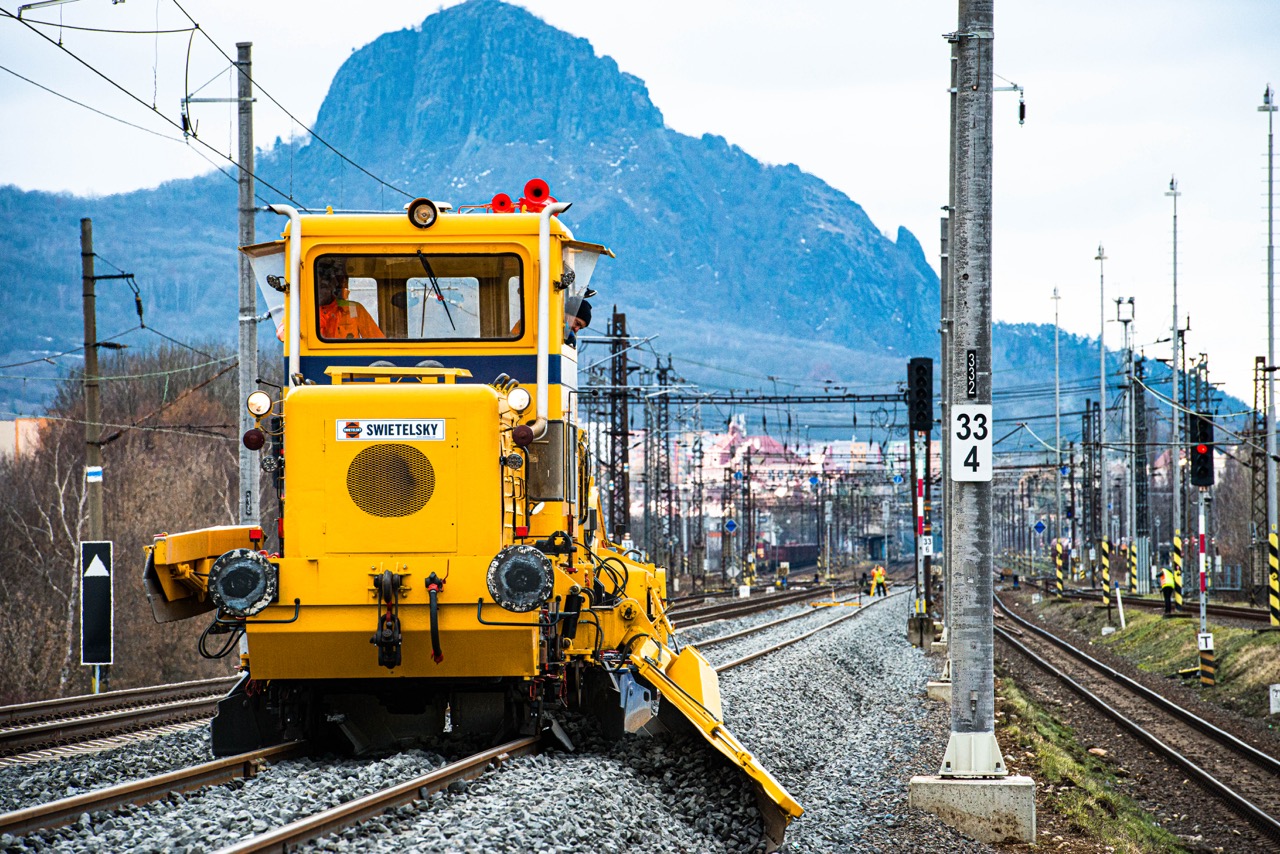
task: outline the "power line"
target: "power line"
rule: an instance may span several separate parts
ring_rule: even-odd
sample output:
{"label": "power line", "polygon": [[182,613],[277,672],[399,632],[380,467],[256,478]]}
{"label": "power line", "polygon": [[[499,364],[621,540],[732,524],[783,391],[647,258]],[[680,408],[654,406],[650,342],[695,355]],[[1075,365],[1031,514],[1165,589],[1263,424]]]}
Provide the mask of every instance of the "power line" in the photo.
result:
{"label": "power line", "polygon": [[131,30],[102,28],[68,25],[61,23],[49,22],[27,18],[23,18],[24,23],[28,21],[33,24],[64,30],[112,34],[128,34],[151,35],[186,33],[196,28],[190,27],[175,29]]}
{"label": "power line", "polygon": [[[134,429],[150,432],[179,434],[231,442],[239,441],[236,437],[228,437],[206,431],[216,429],[229,429],[238,425],[182,425],[192,429],[182,429],[182,427],[151,427],[117,423],[95,422],[104,427],[123,429]],[[11,412],[5,415],[9,418],[28,418],[75,424],[87,424],[87,420],[51,415],[29,416]]]}
{"label": "power line", "polygon": [[[177,130],[184,130],[181,126],[159,111],[154,105],[150,105],[137,95],[84,59],[33,26],[27,21],[18,17],[6,9],[0,8],[1,14],[25,26],[31,31],[72,58],[106,82],[159,117]],[[245,169],[237,161],[193,134],[189,137],[218,156],[240,169]],[[256,181],[282,197],[300,205],[291,195],[287,194],[260,176],[250,171]],[[268,203],[266,199],[255,193],[255,197],[264,203]]]}
{"label": "power line", "polygon": [[210,359],[217,359],[212,354],[208,353],[176,339],[166,334],[161,332],[153,327],[146,327],[148,331],[152,332],[163,339]]}
{"label": "power line", "polygon": [[0,65],[0,69],[24,81],[57,97],[88,110],[105,118],[172,142],[183,144],[183,140],[133,123],[93,107],[41,84],[7,67]]}
{"label": "power line", "polygon": [[[308,133],[342,160],[355,168],[379,184],[412,200],[413,195],[375,175],[340,151],[310,127],[295,116],[256,80],[251,78],[257,92],[262,94]],[[208,35],[177,0],[173,0],[174,4],[193,25],[194,29],[201,35],[229,62],[235,63],[214,39]]]}
{"label": "power line", "polygon": [[[78,347],[52,355],[15,363],[0,365],[0,370],[45,362],[50,364],[54,364],[52,360],[76,353],[84,350],[84,344]],[[104,342],[110,342],[143,328],[139,325],[130,328],[122,332],[104,339],[100,339],[99,343]]]}
{"label": "power line", "polygon": [[[197,370],[235,360],[235,355],[221,358],[214,358],[209,361],[188,366],[161,371],[154,371],[135,374],[126,374],[95,377],[99,381],[127,381],[167,376],[179,373]],[[67,377],[0,375],[0,379],[7,380],[38,381],[61,382]]]}

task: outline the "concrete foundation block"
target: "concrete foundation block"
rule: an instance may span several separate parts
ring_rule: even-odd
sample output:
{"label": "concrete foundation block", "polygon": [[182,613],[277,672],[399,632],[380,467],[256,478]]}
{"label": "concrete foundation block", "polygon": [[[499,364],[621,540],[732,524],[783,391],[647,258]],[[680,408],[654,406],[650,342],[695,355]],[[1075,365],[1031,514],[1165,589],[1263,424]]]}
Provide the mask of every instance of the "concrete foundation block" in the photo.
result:
{"label": "concrete foundation block", "polygon": [[925,616],[912,616],[908,618],[907,633],[908,640],[912,645],[927,650],[933,639],[932,620]]}
{"label": "concrete foundation block", "polygon": [[948,644],[944,641],[935,641],[930,644],[929,651],[930,654],[945,655],[948,653]]}
{"label": "concrete foundation block", "polygon": [[945,823],[971,838],[984,843],[1034,843],[1036,839],[1035,800],[1035,784],[1030,777],[1018,775],[989,779],[959,779],[936,776],[919,776],[911,778],[909,786],[909,805],[938,815]]}
{"label": "concrete foundation block", "polygon": [[951,699],[951,687],[952,683],[949,681],[931,681],[927,682],[926,689],[928,698],[936,701],[950,703]]}

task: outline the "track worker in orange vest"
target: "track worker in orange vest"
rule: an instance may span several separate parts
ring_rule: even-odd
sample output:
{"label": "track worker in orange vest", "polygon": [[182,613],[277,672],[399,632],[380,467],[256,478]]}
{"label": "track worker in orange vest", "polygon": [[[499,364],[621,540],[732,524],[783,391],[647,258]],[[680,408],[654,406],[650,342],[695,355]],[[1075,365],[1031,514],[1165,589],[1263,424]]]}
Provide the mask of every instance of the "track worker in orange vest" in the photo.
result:
{"label": "track worker in orange vest", "polygon": [[1166,568],[1161,568],[1159,576],[1160,585],[1164,600],[1164,615],[1171,615],[1173,611],[1174,577],[1172,572]]}
{"label": "track worker in orange vest", "polygon": [[334,339],[384,338],[386,336],[362,304],[347,299],[348,277],[345,258],[322,258],[316,265],[317,300],[321,338]]}
{"label": "track worker in orange vest", "polygon": [[873,570],[871,576],[871,596],[877,595],[877,585],[880,596],[887,596],[887,591],[886,574],[883,566],[877,565]]}

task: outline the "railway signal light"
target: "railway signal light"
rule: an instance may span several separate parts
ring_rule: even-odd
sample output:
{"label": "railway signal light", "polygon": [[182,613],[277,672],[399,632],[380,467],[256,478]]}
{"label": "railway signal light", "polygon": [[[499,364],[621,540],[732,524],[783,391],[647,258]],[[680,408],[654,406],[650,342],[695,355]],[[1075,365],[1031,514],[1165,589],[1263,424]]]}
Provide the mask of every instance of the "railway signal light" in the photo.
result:
{"label": "railway signal light", "polygon": [[916,357],[909,360],[908,373],[908,392],[907,396],[909,427],[911,431],[931,432],[933,428],[933,360],[928,357]]}
{"label": "railway signal light", "polygon": [[1215,480],[1213,455],[1214,439],[1214,427],[1211,415],[1196,413],[1188,416],[1190,443],[1190,483],[1195,486],[1212,486]]}

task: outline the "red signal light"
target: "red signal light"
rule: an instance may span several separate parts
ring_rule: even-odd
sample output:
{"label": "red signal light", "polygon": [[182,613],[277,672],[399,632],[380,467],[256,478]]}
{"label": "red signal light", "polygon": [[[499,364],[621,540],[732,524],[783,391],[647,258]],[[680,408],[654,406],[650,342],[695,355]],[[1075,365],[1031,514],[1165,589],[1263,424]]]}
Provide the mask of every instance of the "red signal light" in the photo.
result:
{"label": "red signal light", "polygon": [[1197,453],[1204,454],[1208,453],[1208,446],[1204,444],[1199,444],[1196,448]]}

